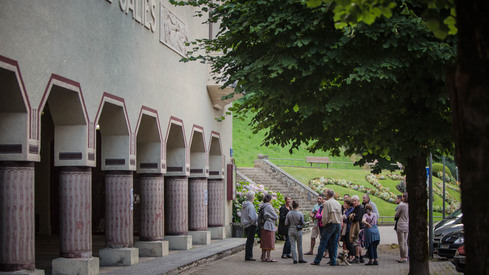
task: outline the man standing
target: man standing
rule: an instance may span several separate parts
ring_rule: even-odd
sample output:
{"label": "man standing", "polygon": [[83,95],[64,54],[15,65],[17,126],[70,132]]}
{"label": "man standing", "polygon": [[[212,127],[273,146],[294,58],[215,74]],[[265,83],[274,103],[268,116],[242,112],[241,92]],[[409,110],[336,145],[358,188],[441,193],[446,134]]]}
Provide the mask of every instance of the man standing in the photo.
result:
{"label": "man standing", "polygon": [[373,201],[371,201],[369,196],[368,194],[364,194],[363,197],[363,202],[362,204],[364,208],[365,208],[367,204],[370,204],[372,207],[372,212],[376,214],[378,218],[380,215],[378,209],[376,205]]}
{"label": "man standing", "polygon": [[318,196],[317,198],[317,202],[313,207],[311,213],[310,211],[310,216],[314,223],[312,227],[311,236],[311,244],[309,252],[305,253],[305,255],[313,255],[313,251],[315,246],[316,238],[321,235],[319,233],[319,229],[318,220],[315,219],[315,216],[321,206],[322,206],[323,200],[322,196]]}
{"label": "man standing", "polygon": [[350,243],[353,245],[355,258],[349,263],[363,263],[364,261],[361,255],[361,249],[359,235],[361,227],[361,223],[364,213],[364,209],[362,205],[359,201],[359,197],[356,195],[352,196],[352,200],[354,208],[353,212],[349,215],[349,219],[351,223],[349,238]]}
{"label": "man standing", "polygon": [[[328,248],[330,261],[329,263],[331,266],[335,266],[336,262],[338,242],[340,231],[340,225],[342,221],[341,205],[334,198],[334,191],[329,188],[326,192],[326,201],[323,202],[323,208],[322,223],[324,227],[323,230],[320,244],[318,249],[318,253],[315,258],[311,265],[319,265],[322,259],[324,251]],[[330,246],[327,244],[331,240]]]}
{"label": "man standing", "polygon": [[257,224],[258,217],[253,203],[255,195],[252,191],[246,193],[246,201],[243,202],[241,212],[241,222],[244,228],[247,237],[245,253],[245,261],[257,261],[253,257],[253,250],[254,240]]}

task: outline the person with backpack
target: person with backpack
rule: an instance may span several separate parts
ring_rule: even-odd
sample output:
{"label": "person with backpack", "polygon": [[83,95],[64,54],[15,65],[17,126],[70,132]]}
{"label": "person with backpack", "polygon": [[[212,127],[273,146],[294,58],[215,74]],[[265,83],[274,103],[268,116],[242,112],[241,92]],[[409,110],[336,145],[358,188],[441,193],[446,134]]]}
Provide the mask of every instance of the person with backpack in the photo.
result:
{"label": "person with backpack", "polygon": [[260,248],[262,249],[262,253],[261,260],[264,262],[278,262],[271,258],[271,251],[275,249],[275,240],[276,222],[279,217],[278,216],[270,202],[272,198],[271,194],[266,194],[263,199],[263,203],[260,208],[259,218],[261,230],[261,235]]}
{"label": "person with backpack", "polygon": [[[302,263],[308,263],[303,259],[302,240],[302,230],[304,223],[304,218],[303,214],[298,209],[299,205],[296,201],[292,201],[292,211],[289,211],[287,215],[286,214],[285,225],[289,225],[288,232],[289,238],[291,243],[293,259],[293,264]],[[295,249],[297,245],[297,250]]]}
{"label": "person with backpack", "polygon": [[253,257],[253,251],[254,239],[256,231],[258,219],[256,211],[253,203],[255,196],[254,192],[250,192],[246,193],[246,201],[243,202],[241,210],[241,223],[247,236],[246,246],[245,251],[245,261],[257,261]]}

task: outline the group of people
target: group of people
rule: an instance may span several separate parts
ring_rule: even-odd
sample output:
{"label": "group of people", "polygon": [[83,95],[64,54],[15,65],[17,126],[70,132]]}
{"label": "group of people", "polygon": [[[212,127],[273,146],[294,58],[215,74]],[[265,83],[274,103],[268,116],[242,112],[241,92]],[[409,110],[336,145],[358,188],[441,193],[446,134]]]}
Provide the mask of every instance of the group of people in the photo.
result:
{"label": "group of people", "polygon": [[[334,198],[335,192],[329,188],[325,193],[318,196],[317,202],[309,214],[313,221],[310,250],[304,255],[313,255],[317,237],[321,237],[317,253],[311,265],[319,265],[323,258],[329,258],[328,264],[332,266],[337,265],[337,251],[340,240],[342,243],[342,253],[348,262],[357,264],[362,263],[366,265],[378,265],[378,258],[377,247],[380,241],[380,235],[377,225],[379,214],[377,207],[367,193],[363,197],[363,202],[356,196],[345,195],[341,204]],[[271,251],[275,249],[275,238],[276,224],[278,219],[278,233],[285,237],[285,242],[282,253],[282,259],[292,258],[294,263],[307,263],[303,256],[302,245],[302,229],[304,225],[304,218],[303,213],[299,211],[299,204],[289,197],[285,197],[285,203],[280,209],[280,214],[276,213],[270,202],[272,195],[265,195],[258,214],[253,206],[254,192],[248,192],[242,207],[241,218],[247,236],[245,256],[245,261],[254,261],[253,252],[254,237],[258,227],[260,236],[261,260],[265,262],[276,262],[271,256]],[[408,212],[408,197],[406,193],[399,198],[395,216],[396,220],[395,229],[397,233],[400,249],[400,263],[407,262],[407,240],[409,219]],[[367,249],[367,253],[362,256],[362,246]],[[368,257],[369,261],[365,263],[364,256]]]}

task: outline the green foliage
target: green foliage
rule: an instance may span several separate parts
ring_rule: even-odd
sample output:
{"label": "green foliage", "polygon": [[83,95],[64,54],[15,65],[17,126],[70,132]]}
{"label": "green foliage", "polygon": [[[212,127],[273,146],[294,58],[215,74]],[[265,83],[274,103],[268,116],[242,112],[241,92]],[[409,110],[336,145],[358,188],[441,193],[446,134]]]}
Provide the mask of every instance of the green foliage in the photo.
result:
{"label": "green foliage", "polygon": [[[441,163],[434,163],[432,166],[433,171],[433,175],[436,176],[441,172],[442,174],[443,170],[443,164]],[[452,177],[452,174],[450,170],[445,165],[445,173],[450,177]]]}

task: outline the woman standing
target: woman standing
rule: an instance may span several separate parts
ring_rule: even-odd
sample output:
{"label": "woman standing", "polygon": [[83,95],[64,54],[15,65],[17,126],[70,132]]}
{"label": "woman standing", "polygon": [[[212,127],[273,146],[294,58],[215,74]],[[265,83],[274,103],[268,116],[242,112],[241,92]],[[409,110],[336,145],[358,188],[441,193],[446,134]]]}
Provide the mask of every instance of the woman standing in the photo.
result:
{"label": "woman standing", "polygon": [[395,216],[398,219],[397,224],[397,234],[400,250],[400,258],[398,261],[399,263],[403,263],[407,262],[408,252],[408,247],[407,243],[409,228],[409,224],[408,201],[408,194],[404,192],[403,196],[402,201],[398,206]]}
{"label": "woman standing", "polygon": [[276,260],[271,259],[271,250],[274,250],[275,246],[275,234],[276,228],[275,224],[278,218],[278,216],[270,202],[273,197],[269,194],[264,195],[263,203],[260,209],[260,216],[262,215],[265,222],[264,223],[261,229],[261,237],[260,248],[262,249],[262,253],[261,260],[268,262],[276,262]]}
{"label": "woman standing", "polygon": [[[304,218],[303,214],[298,209],[299,205],[296,201],[292,201],[292,206],[293,210],[288,213],[286,217],[285,224],[289,226],[288,232],[288,236],[290,240],[292,249],[293,260],[294,264],[301,263],[308,263],[303,259],[302,242],[302,227],[304,224]],[[297,246],[297,253],[296,250],[296,244]]]}
{"label": "woman standing", "polygon": [[291,250],[291,245],[288,233],[289,226],[285,223],[286,217],[289,212],[291,209],[290,204],[291,206],[292,200],[290,197],[286,196],[285,199],[285,204],[281,206],[280,211],[280,216],[278,229],[278,233],[283,236],[285,236],[285,243],[283,248],[282,257],[283,258],[292,258],[291,254],[290,256]]}
{"label": "woman standing", "polygon": [[368,203],[365,208],[366,208],[366,212],[362,219],[362,222],[365,226],[365,235],[364,233],[365,240],[364,240],[368,255],[370,260],[366,265],[378,265],[377,247],[380,241],[380,235],[379,231],[377,227],[377,218],[378,220],[377,214],[372,211],[372,206]]}

